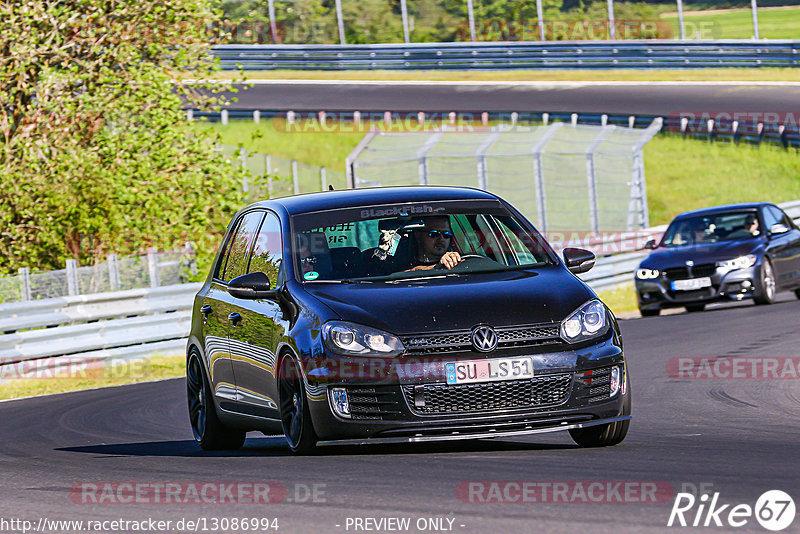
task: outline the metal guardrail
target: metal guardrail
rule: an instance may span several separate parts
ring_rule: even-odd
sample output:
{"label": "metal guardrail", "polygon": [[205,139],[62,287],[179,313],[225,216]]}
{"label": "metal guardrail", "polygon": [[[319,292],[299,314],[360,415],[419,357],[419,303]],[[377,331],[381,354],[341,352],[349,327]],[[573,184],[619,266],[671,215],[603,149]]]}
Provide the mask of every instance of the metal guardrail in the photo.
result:
{"label": "metal guardrail", "polygon": [[639,68],[788,67],[800,67],[800,41],[786,40],[718,40],[696,41],[665,40],[661,41],[581,41],[533,42],[431,43],[356,45],[217,45],[212,52],[220,61],[222,69],[271,70],[287,69],[298,70],[428,70],[465,69],[548,69]]}

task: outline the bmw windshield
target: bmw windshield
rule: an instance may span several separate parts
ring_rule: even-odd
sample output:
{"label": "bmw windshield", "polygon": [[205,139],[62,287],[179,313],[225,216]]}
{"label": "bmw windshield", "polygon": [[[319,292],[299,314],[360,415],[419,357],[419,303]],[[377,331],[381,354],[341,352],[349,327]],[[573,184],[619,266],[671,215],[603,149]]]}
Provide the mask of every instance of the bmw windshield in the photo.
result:
{"label": "bmw windshield", "polygon": [[709,215],[682,218],[673,221],[666,232],[661,245],[669,247],[714,243],[754,238],[762,234],[756,211],[738,211],[736,212],[726,212]]}
{"label": "bmw windshield", "polygon": [[291,217],[297,279],[308,282],[390,280],[539,267],[556,263],[553,252],[540,235],[526,222],[508,211],[501,203],[494,201],[445,201],[392,205],[370,206],[309,213]]}

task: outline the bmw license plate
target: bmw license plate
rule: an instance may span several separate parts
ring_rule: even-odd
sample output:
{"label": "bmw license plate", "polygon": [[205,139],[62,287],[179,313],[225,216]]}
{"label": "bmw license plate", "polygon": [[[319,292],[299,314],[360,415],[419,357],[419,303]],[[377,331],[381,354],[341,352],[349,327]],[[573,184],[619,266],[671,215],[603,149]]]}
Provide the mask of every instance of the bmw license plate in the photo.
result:
{"label": "bmw license plate", "polygon": [[702,289],[707,287],[711,287],[712,283],[710,277],[703,277],[705,278],[700,278],[684,280],[676,280],[671,282],[671,289],[680,291],[683,290],[691,290]]}
{"label": "bmw license plate", "polygon": [[534,378],[534,368],[530,357],[478,360],[445,363],[447,385],[523,379]]}

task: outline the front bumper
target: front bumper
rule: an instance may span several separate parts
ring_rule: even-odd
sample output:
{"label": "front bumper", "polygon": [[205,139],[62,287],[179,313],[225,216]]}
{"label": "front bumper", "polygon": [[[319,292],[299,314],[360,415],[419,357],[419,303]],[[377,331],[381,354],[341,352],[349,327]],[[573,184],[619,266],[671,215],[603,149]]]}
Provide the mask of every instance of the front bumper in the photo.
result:
{"label": "front bumper", "polygon": [[680,307],[695,304],[705,304],[722,301],[735,301],[751,298],[755,295],[760,274],[760,263],[748,268],[736,270],[723,274],[716,272],[710,276],[711,280],[711,287],[695,290],[682,291],[671,289],[672,280],[668,280],[662,272],[660,278],[649,280],[635,280],[639,308],[643,310],[650,310],[674,307]]}
{"label": "front bumper", "polygon": [[[444,363],[457,359],[479,359],[487,356],[474,353],[454,354],[412,362],[400,359],[385,363],[386,369],[371,372],[386,373],[385,378],[363,377],[342,377],[308,384],[309,406],[314,427],[322,444],[345,443],[393,443],[502,437],[563,430],[613,422],[621,419],[624,397],[621,390],[612,397],[608,396],[610,369],[616,365],[625,384],[625,361],[617,336],[611,332],[605,340],[587,347],[531,354],[530,349],[515,349],[488,356],[494,358],[530,356],[534,361],[535,377],[530,384],[512,381],[452,386],[445,385]],[[334,387],[347,389],[351,407],[351,418],[342,417],[334,411],[331,393]],[[525,399],[532,387],[536,401],[528,404],[514,400]]]}

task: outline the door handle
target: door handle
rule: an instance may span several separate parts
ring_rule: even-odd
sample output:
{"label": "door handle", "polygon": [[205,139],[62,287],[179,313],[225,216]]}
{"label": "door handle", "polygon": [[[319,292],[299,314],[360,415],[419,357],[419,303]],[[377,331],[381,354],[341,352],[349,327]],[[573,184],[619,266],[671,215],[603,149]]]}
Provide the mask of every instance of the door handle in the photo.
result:
{"label": "door handle", "polygon": [[213,314],[213,310],[211,306],[207,304],[204,304],[200,309],[201,314],[203,314],[206,319],[212,312]]}
{"label": "door handle", "polygon": [[228,318],[233,325],[234,326],[235,326],[242,320],[242,316],[238,313],[234,312],[230,314],[229,313]]}

